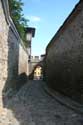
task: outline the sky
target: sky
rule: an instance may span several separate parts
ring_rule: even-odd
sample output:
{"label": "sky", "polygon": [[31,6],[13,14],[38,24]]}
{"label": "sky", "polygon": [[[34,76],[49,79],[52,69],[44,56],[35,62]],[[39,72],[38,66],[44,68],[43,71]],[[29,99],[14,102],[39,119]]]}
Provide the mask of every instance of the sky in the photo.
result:
{"label": "sky", "polygon": [[24,17],[30,20],[28,23],[29,28],[30,27],[32,27],[36,28],[35,36],[32,40],[32,55],[35,56],[39,56],[46,53],[45,52],[46,47],[51,40],[52,38],[56,33],[60,27],[64,22],[65,20],[71,12],[72,10],[79,1],[80,0],[22,0],[24,4],[23,9],[23,11]]}

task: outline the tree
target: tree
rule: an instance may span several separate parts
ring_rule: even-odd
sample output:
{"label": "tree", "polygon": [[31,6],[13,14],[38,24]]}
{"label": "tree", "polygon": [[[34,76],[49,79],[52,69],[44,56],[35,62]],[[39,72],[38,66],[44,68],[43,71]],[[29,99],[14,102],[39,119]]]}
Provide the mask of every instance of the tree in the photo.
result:
{"label": "tree", "polygon": [[27,24],[28,20],[24,18],[24,15],[22,13],[23,9],[22,8],[24,4],[22,1],[23,0],[7,0],[9,1],[9,5],[10,15],[18,31],[20,36],[24,42],[26,46],[25,33],[25,27],[27,27]]}

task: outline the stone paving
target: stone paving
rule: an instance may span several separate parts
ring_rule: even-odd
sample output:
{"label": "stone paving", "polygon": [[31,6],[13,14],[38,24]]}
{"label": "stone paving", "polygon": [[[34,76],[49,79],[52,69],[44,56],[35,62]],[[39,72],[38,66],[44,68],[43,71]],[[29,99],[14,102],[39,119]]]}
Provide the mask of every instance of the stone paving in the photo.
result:
{"label": "stone paving", "polygon": [[13,98],[9,100],[5,106],[3,113],[0,113],[0,125],[83,125],[83,116],[81,114],[77,114],[74,110],[72,110],[67,107],[63,105],[62,105],[53,98],[46,93],[43,88],[43,84],[45,84],[41,81],[36,81],[30,81],[20,89],[20,90]]}

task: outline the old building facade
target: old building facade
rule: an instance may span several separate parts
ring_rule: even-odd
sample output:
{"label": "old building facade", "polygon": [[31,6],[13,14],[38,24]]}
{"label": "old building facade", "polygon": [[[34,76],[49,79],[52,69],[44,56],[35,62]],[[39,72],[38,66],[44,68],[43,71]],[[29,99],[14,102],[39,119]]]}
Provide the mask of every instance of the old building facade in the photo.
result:
{"label": "old building facade", "polygon": [[26,49],[19,35],[11,18],[9,13],[8,2],[7,0],[6,1],[2,0],[0,0],[0,106],[2,106],[2,92],[5,86],[6,91],[7,90],[12,87],[13,82],[18,76],[19,75],[24,72],[28,75],[28,54]]}

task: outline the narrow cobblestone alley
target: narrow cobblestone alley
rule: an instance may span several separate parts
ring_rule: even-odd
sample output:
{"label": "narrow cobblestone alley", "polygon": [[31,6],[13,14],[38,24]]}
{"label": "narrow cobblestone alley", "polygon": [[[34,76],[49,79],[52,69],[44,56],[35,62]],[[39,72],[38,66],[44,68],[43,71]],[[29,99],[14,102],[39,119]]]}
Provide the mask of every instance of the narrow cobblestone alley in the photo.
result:
{"label": "narrow cobblestone alley", "polygon": [[[35,0],[28,1],[26,0],[0,0],[0,61],[0,125],[83,125],[83,0],[60,1],[60,0],[49,1],[45,1]],[[64,95],[60,94],[64,92]],[[34,36],[35,38],[33,42]]]}
{"label": "narrow cobblestone alley", "polygon": [[[82,115],[78,114],[74,111],[68,108],[63,105],[62,105],[53,98],[47,94],[44,90],[44,83],[42,81],[38,81],[34,80],[35,81],[30,81],[20,89],[20,91],[9,101],[8,101],[7,105],[7,109],[5,109],[7,113],[5,115],[5,113],[0,116],[0,125],[82,125],[83,123]],[[2,122],[1,120],[2,118]]]}

